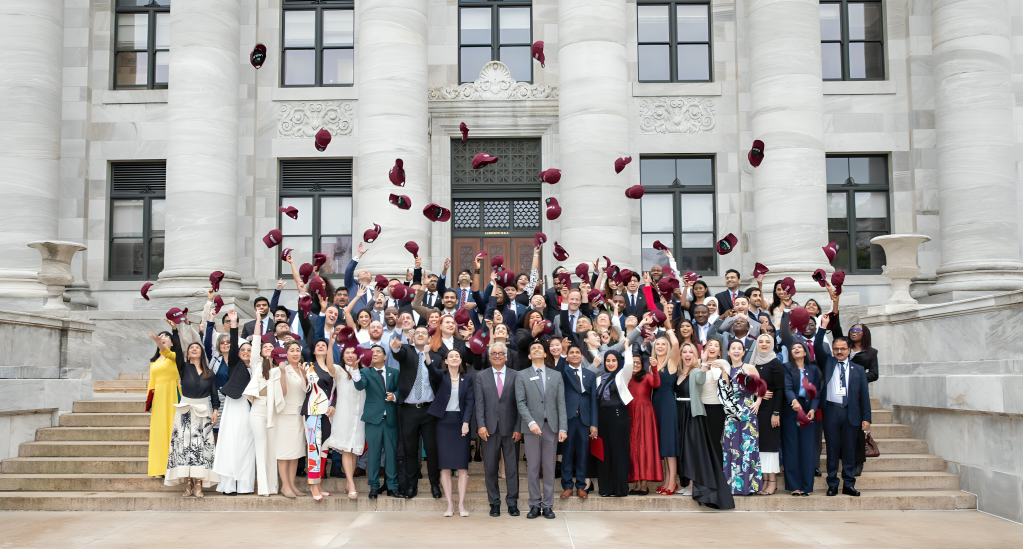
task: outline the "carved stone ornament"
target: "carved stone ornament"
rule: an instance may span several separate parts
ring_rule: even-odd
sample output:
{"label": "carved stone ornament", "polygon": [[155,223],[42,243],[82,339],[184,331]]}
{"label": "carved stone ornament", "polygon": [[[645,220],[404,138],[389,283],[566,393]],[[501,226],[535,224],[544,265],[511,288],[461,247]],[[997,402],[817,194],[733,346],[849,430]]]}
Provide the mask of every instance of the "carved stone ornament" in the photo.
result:
{"label": "carved stone ornament", "polygon": [[352,103],[326,101],[328,102],[293,102],[281,103],[278,108],[279,113],[278,136],[284,138],[313,138],[320,128],[326,128],[333,137],[352,134],[354,111]]}
{"label": "carved stone ornament", "polygon": [[470,83],[465,83],[459,86],[446,86],[430,89],[427,94],[430,101],[457,100],[513,100],[536,99],[556,99],[559,95],[558,87],[541,84],[531,84],[514,80],[507,66],[499,61],[492,61],[483,66],[477,81]]}
{"label": "carved stone ornament", "polygon": [[701,99],[690,97],[663,97],[642,100],[640,104],[640,128],[642,133],[692,133],[707,132],[713,129],[715,125],[715,116],[713,110],[713,101],[709,99]]}

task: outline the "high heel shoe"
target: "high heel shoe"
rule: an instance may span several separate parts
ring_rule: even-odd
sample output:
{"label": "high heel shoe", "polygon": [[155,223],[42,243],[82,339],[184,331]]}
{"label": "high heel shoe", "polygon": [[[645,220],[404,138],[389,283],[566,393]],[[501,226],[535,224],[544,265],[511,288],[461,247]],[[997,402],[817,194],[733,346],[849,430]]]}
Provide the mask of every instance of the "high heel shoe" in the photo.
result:
{"label": "high heel shoe", "polygon": [[315,501],[320,502],[322,501],[323,497],[322,495],[313,495],[312,497]]}
{"label": "high heel shoe", "polygon": [[330,497],[332,494],[328,492],[324,491],[321,490],[320,493],[322,497]]}
{"label": "high heel shoe", "polygon": [[196,498],[204,498],[203,490],[202,481],[197,479],[194,483],[194,494]]}
{"label": "high heel shoe", "polygon": [[348,492],[348,498],[354,500],[358,498],[358,492],[356,491],[355,491]]}
{"label": "high heel shoe", "polygon": [[188,497],[193,495],[194,487],[194,480],[190,477],[186,479],[185,485],[185,491],[182,497]]}

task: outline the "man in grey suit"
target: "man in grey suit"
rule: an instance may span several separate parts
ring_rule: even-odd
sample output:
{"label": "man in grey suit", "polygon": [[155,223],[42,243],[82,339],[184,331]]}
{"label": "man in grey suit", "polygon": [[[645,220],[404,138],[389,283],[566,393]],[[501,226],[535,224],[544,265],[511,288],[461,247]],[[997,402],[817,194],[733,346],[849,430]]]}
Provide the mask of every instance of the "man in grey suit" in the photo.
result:
{"label": "man in grey suit", "polygon": [[[516,373],[515,392],[518,412],[521,419],[520,431],[524,434],[528,467],[529,504],[530,508],[527,518],[536,518],[542,513],[546,519],[556,518],[552,508],[555,477],[555,462],[557,443],[567,439],[568,423],[562,374],[544,365],[548,355],[547,344],[541,340],[537,340],[529,345],[529,358],[532,364],[527,368]],[[541,492],[540,479],[541,468],[546,471]],[[515,474],[506,467],[507,475]]]}
{"label": "man in grey suit", "polygon": [[519,489],[518,458],[515,444],[523,438],[519,430],[519,417],[515,389],[516,372],[506,368],[507,348],[503,343],[496,342],[488,350],[491,367],[478,372],[474,383],[475,399],[475,411],[482,448],[486,487],[490,506],[490,517],[500,517],[500,497],[498,478],[500,458],[503,452],[506,467],[506,500],[509,514],[517,517],[520,513],[517,505]]}

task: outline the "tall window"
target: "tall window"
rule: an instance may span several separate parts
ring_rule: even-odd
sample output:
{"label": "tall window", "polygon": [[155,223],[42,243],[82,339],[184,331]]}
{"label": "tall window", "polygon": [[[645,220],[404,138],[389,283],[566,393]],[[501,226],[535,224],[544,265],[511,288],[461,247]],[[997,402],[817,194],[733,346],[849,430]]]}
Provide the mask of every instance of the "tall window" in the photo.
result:
{"label": "tall window", "polygon": [[851,274],[879,274],[886,260],[882,247],[869,243],[872,238],[890,233],[889,205],[888,165],[886,156],[828,156],[826,160],[827,194],[827,208],[830,240],[838,243],[839,251],[832,265]]}
{"label": "tall window", "polygon": [[460,82],[471,82],[477,79],[483,66],[493,60],[499,60],[509,68],[512,76],[517,81],[532,82],[532,60],[529,48],[532,42],[531,21],[531,0],[461,0],[459,10]]}
{"label": "tall window", "polygon": [[[327,258],[327,263],[320,268],[321,276],[342,276],[351,257],[352,245],[352,159],[326,159],[322,160],[281,160],[280,165],[281,195],[280,202],[281,207],[293,206],[299,210],[298,219],[294,220],[282,213],[278,214],[284,241],[279,249],[293,248],[292,257],[297,265],[313,262],[312,254],[323,253]],[[280,272],[283,276],[291,273],[290,268],[286,262],[280,261]]]}
{"label": "tall window", "polygon": [[645,157],[640,160],[641,183],[646,191],[641,200],[642,251],[643,269],[647,270],[655,264],[666,265],[667,261],[663,253],[654,249],[653,243],[659,240],[671,249],[681,272],[692,271],[702,274],[715,274],[715,204],[714,163],[713,158],[685,157]]}
{"label": "tall window", "polygon": [[283,17],[282,86],[351,86],[354,82],[354,13],[352,0],[284,0]]}
{"label": "tall window", "polygon": [[654,0],[639,0],[637,7],[638,35],[638,60],[639,82],[671,82],[710,81],[712,76],[710,39],[711,35],[709,3],[704,0],[683,0],[667,3]]}
{"label": "tall window", "polygon": [[166,165],[164,161],[153,162],[120,162],[111,164],[111,190],[109,260],[109,280],[155,280],[164,267],[165,200]]}
{"label": "tall window", "polygon": [[170,10],[171,0],[116,0],[115,9],[116,23],[114,89],[166,89],[168,84],[170,54],[169,50],[170,22]]}
{"label": "tall window", "polygon": [[824,80],[883,80],[885,76],[882,17],[882,5],[881,1],[855,2],[844,0],[840,2],[821,2],[819,6],[820,14],[822,76]]}

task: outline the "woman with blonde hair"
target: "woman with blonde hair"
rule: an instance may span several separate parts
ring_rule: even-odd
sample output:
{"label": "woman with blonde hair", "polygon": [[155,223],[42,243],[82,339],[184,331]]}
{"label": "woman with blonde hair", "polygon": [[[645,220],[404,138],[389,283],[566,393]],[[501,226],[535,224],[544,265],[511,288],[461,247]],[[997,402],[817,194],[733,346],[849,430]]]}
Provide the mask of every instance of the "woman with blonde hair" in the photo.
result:
{"label": "woman with blonde hair", "polygon": [[660,457],[663,459],[665,472],[663,484],[656,490],[659,494],[672,495],[677,488],[675,481],[677,470],[677,458],[680,454],[679,420],[673,385],[678,375],[679,361],[678,357],[679,349],[678,342],[673,331],[667,330],[664,336],[657,337],[653,344],[653,356],[650,356],[651,372],[656,365],[660,383],[653,391],[651,399],[653,405],[658,428]]}

